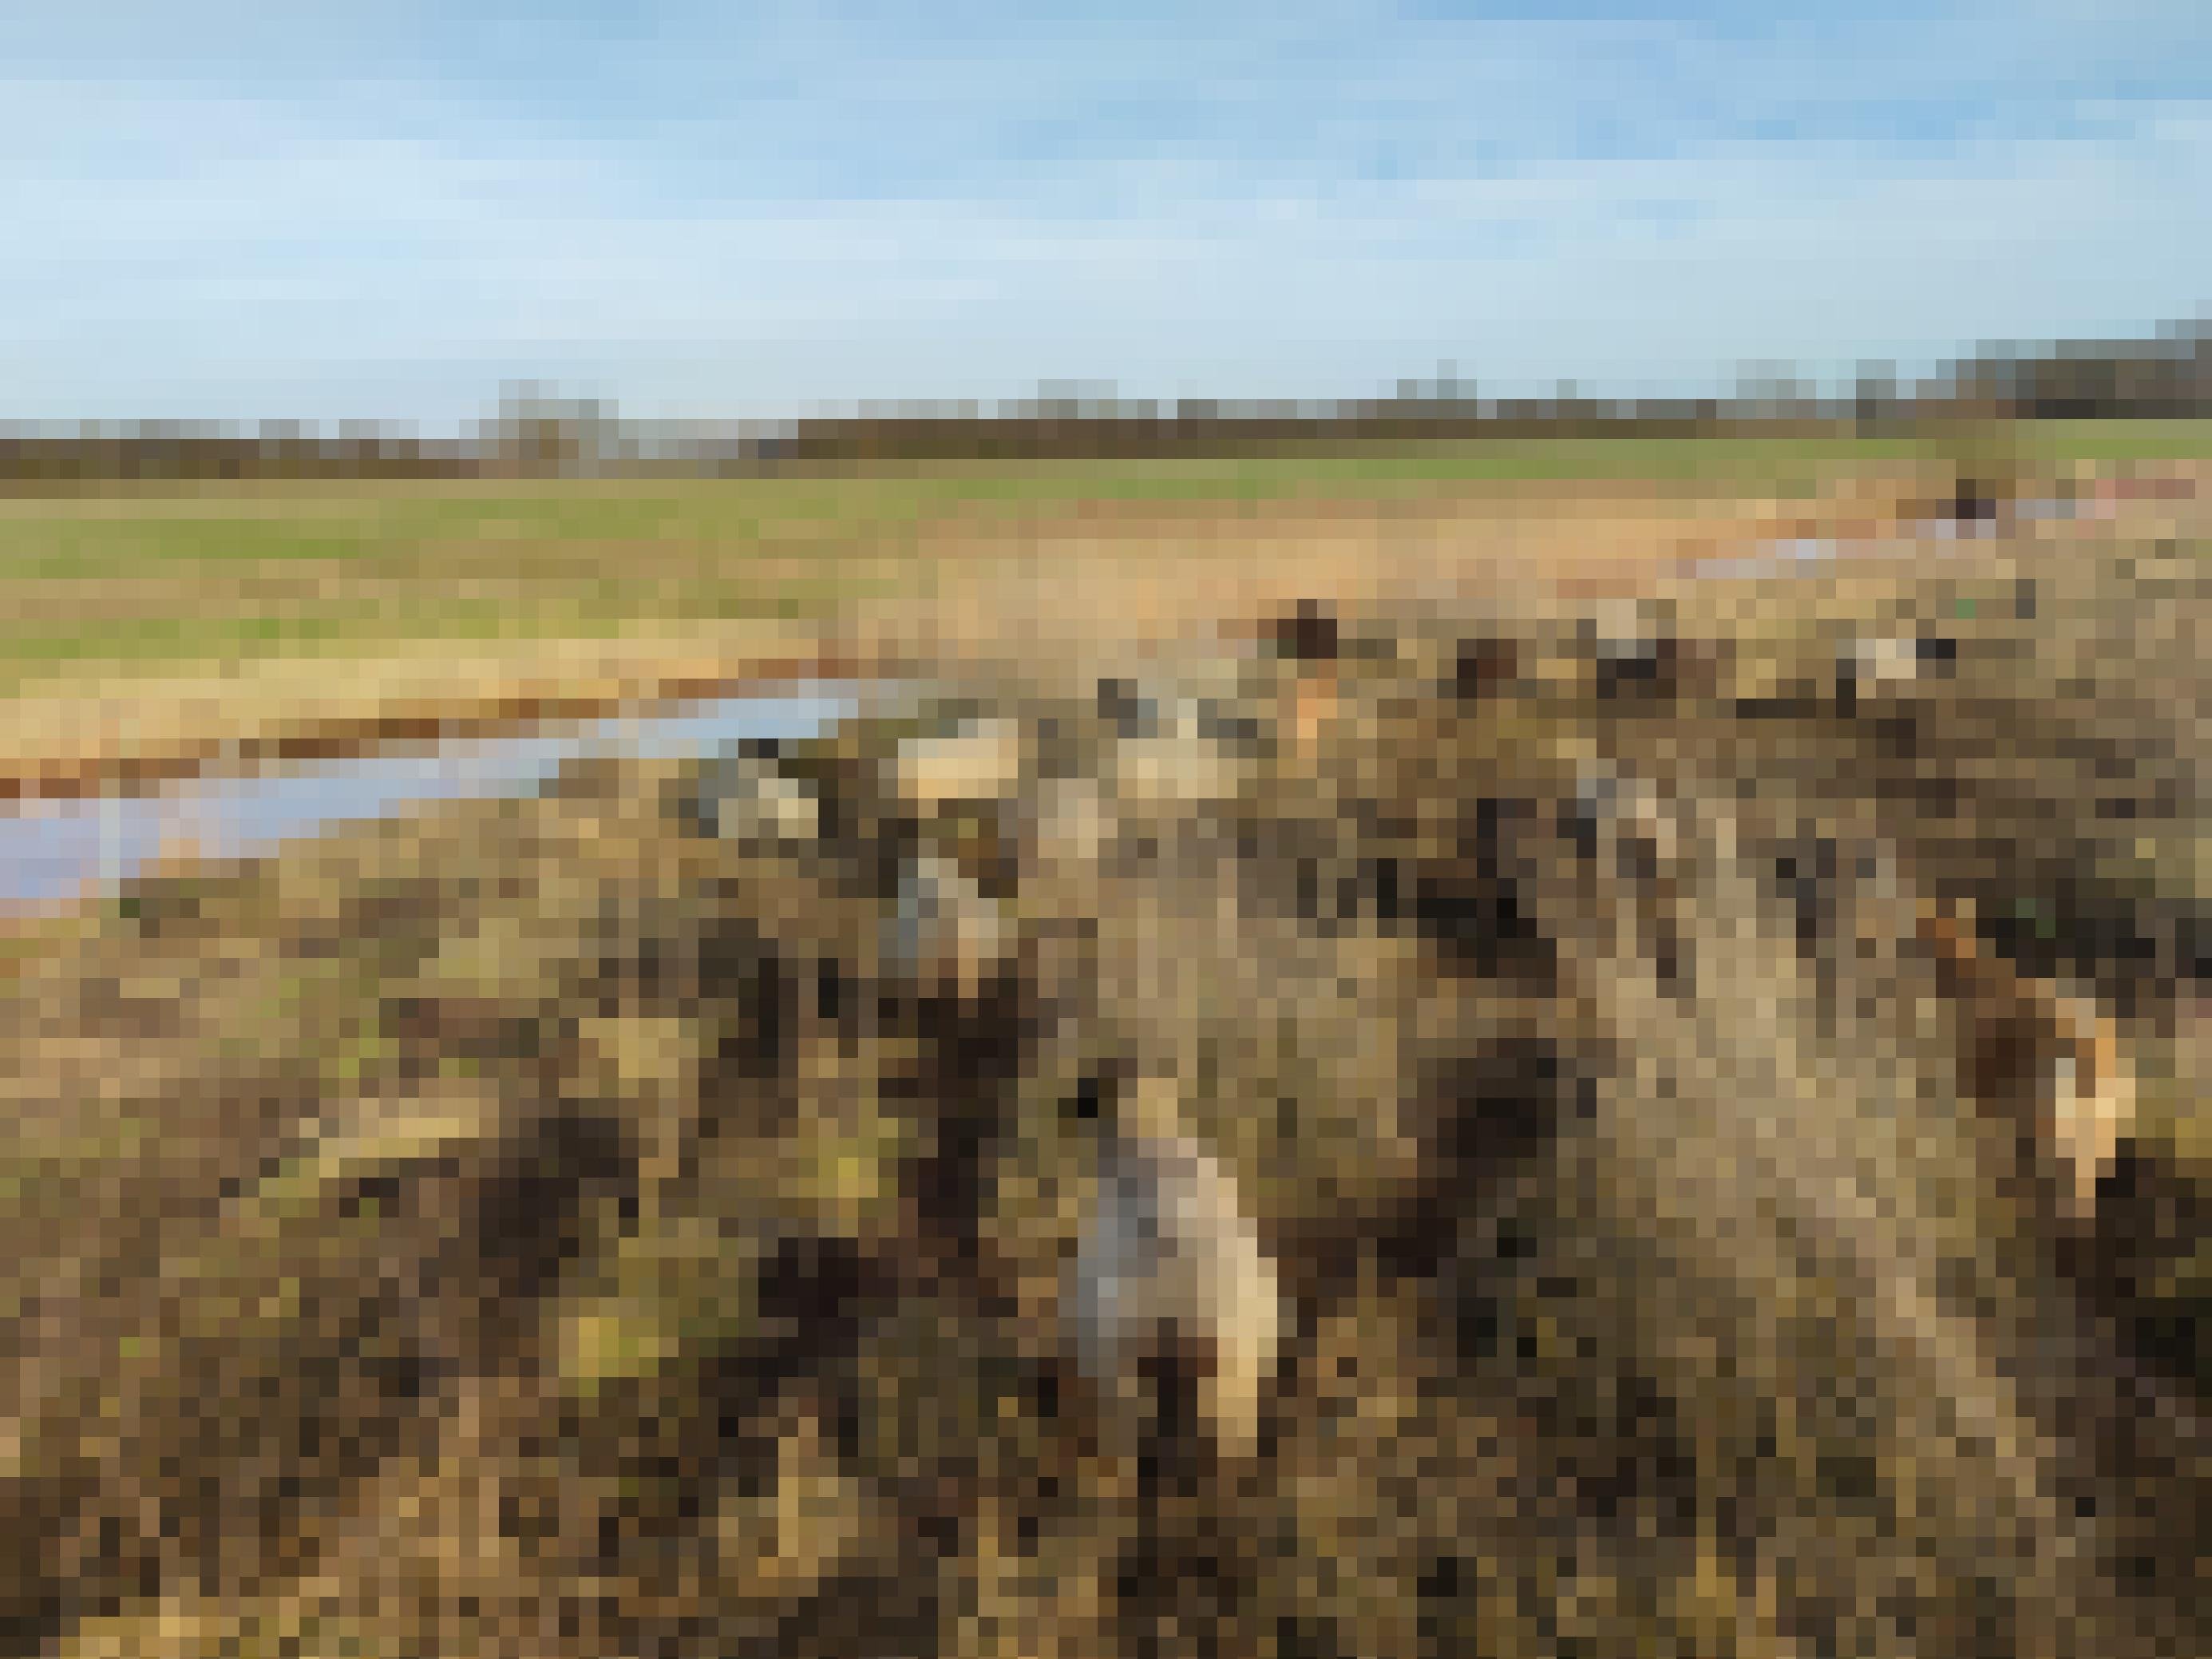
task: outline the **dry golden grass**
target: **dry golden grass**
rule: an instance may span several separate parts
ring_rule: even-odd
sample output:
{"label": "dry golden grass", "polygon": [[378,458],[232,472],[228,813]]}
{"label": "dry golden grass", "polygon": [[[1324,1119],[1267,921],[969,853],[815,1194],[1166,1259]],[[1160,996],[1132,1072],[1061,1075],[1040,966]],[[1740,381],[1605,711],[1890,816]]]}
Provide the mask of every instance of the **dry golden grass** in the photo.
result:
{"label": "dry golden grass", "polygon": [[[1455,514],[1290,521],[1125,510],[975,552],[919,644],[911,612],[851,619],[848,644],[969,650],[1060,684],[1076,665],[1048,623],[1109,655],[1292,595],[1343,595],[1348,644],[1331,669],[1252,651],[1161,651],[1163,720],[1020,690],[995,710],[1024,732],[1010,778],[998,727],[863,721],[772,763],[823,810],[756,844],[699,833],[684,765],[596,762],[539,799],[457,805],[305,843],[240,872],[172,870],[40,945],[43,970],[9,986],[6,1294],[38,1311],[2,1421],[0,1610],[18,1650],[191,1656],[288,1642],[312,1652],[1106,1654],[1215,1633],[1224,1651],[1765,1654],[2203,1650],[2189,1573],[2203,1375],[2185,1355],[2140,1397],[2112,1363],[2196,1291],[2159,1288],[2179,1247],[2099,1222],[2116,1283],[2079,1305],[2008,1146],[1979,1139],[1940,977],[1915,940],[1915,897],[1978,880],[2040,900],[2087,868],[2100,736],[2135,742],[2130,833],[2188,833],[2192,702],[2146,711],[2191,644],[2148,641],[2160,605],[2202,615],[2201,582],[2145,546],[2047,559],[2035,617],[2017,603],[2028,538],[1946,570],[1842,583],[1651,584],[1653,631],[1698,647],[1622,695],[1601,679],[1604,607],[1559,602],[1559,579],[1621,580],[1613,559],[1717,534],[1696,512],[1620,503],[1484,520],[1489,539],[1527,565],[1528,627],[1418,599]],[[1297,1309],[1254,1443],[1206,1449],[1137,1413],[1138,1452],[1110,1440],[1110,1397],[1064,1362],[1076,1314],[1059,1276],[1096,1200],[1099,1113],[1203,1143]],[[961,907],[1012,906],[990,974],[936,973],[884,927],[927,863]],[[1835,644],[1923,626],[1957,643],[1955,673],[1905,678],[1856,723],[1834,706]],[[1829,921],[1778,875],[1830,845]],[[1175,715],[1227,684],[1260,737]],[[1950,822],[1913,810],[1915,774],[1966,778]],[[1746,690],[1820,682],[1796,714],[1750,709]],[[1879,766],[1885,721],[1911,715],[1929,746]],[[2123,921],[2196,898],[2091,892]],[[2202,1179],[2154,1143],[2130,1158],[2192,1194]],[[1968,724],[1996,703],[2014,740],[1978,755]],[[1115,1082],[1161,1063],[1189,1089],[1160,1099]],[[1417,623],[1353,617],[1404,580]],[[2155,1235],[2163,1203],[2134,1194],[2113,1212]],[[1051,574],[1081,554],[1071,612],[1053,609]],[[1618,540],[1571,573],[1555,549]],[[1645,787],[1595,795],[1608,766]]]}
{"label": "dry golden grass", "polygon": [[[9,635],[62,628],[83,634],[77,655],[17,665],[13,694],[0,704],[0,794],[75,793],[114,775],[176,775],[240,748],[249,753],[340,752],[442,720],[480,728],[726,690],[787,666],[898,667],[948,659],[1090,669],[1158,643],[1207,635],[1294,597],[1417,603],[1479,592],[1540,610],[1561,598],[1649,591],[1699,560],[1741,557],[1778,538],[1879,538],[1942,495],[1948,480],[1923,459],[1848,458],[1824,459],[1820,488],[1779,495],[1738,471],[1718,477],[1437,480],[1392,490],[1353,474],[1293,488],[1295,466],[1255,495],[1201,488],[1188,497],[1083,492],[1084,477],[825,481],[784,518],[708,485],[641,501],[611,486],[581,484],[506,504],[480,486],[383,501],[279,490],[177,498],[91,497],[67,507],[89,523],[208,520],[226,535],[251,521],[268,549],[108,557],[112,571],[15,560]],[[123,650],[132,620],[203,614],[252,629]],[[2149,499],[2115,503],[2135,526],[2201,514],[2196,501]],[[361,545],[319,553],[313,538],[337,524]],[[0,502],[0,519],[60,512],[56,502]]]}

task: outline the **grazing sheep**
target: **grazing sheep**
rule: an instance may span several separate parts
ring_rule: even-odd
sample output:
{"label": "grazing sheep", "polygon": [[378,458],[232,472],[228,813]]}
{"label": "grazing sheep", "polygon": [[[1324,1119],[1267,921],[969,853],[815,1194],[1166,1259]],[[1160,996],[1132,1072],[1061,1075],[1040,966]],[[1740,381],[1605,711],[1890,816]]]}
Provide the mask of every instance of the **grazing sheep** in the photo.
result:
{"label": "grazing sheep", "polygon": [[708,831],[752,850],[798,847],[816,840],[821,832],[821,805],[817,795],[802,782],[778,771],[769,746],[747,744],[709,765],[704,771],[694,806],[697,817]]}
{"label": "grazing sheep", "polygon": [[1974,934],[1971,923],[1929,904],[1923,908],[1919,930],[1954,983],[1967,1036],[1962,1047],[1961,1093],[1987,1109],[2018,1113],[2035,1161],[2058,1178],[2062,1202],[2074,1222],[2085,1223],[2095,1215],[2098,1181],[2114,1168],[2120,1139],[2132,1124],[2133,1084],[2108,1018],[2041,981],[2011,970]]}
{"label": "grazing sheep", "polygon": [[898,764],[898,793],[908,810],[925,818],[956,804],[998,800],[1012,793],[1022,783],[1025,764],[1024,733],[1018,723],[1008,719],[971,722],[952,733],[912,738],[902,746]]}
{"label": "grazing sheep", "polygon": [[1080,1368],[1109,1391],[1122,1395],[1161,1325],[1211,1351],[1211,1373],[1200,1388],[1200,1416],[1224,1455],[1249,1456],[1257,1449],[1262,1393],[1273,1370],[1285,1329],[1282,1296],[1275,1272],[1240,1206],[1234,1176],[1181,1129],[1172,1083],[1152,1079],[1137,1085],[1118,1125],[1108,1130],[1101,1160],[1099,1208],[1069,1273],[1063,1304]]}
{"label": "grazing sheep", "polygon": [[1001,910],[953,860],[933,853],[915,857],[901,877],[895,907],[886,927],[886,957],[901,972],[932,987],[955,989],[961,997],[972,1000],[1012,947],[1012,931]]}

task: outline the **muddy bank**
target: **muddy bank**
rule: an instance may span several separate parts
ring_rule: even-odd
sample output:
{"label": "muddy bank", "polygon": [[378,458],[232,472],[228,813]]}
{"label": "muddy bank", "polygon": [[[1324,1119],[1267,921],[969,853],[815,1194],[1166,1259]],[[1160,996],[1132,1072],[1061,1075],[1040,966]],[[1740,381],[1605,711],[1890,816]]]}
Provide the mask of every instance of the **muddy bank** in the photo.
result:
{"label": "muddy bank", "polygon": [[[763,687],[813,680],[855,680],[884,666],[849,648],[818,643],[706,663],[648,655],[601,672],[561,672],[557,659],[529,677],[495,672],[466,690],[444,684],[427,695],[409,686],[404,664],[328,665],[289,691],[281,684],[228,700],[222,687],[193,683],[173,690],[151,716],[125,683],[105,697],[87,696],[46,718],[39,708],[13,711],[20,730],[12,753],[0,762],[0,800],[70,799],[245,767],[343,759],[404,746],[522,734],[538,726],[665,713],[681,705],[738,696]],[[333,698],[329,679],[359,670],[365,683],[357,696]],[[185,721],[175,720],[179,701],[188,705]]]}
{"label": "muddy bank", "polygon": [[155,859],[234,858],[347,823],[392,817],[442,799],[527,794],[579,757],[611,752],[635,755],[702,753],[738,738],[806,736],[854,711],[858,687],[837,682],[763,683],[738,695],[635,712],[586,724],[530,725],[512,734],[441,736],[435,742],[386,742],[363,754],[313,763],[194,775],[163,788],[65,801],[44,800],[0,811],[0,913],[17,913],[112,888]]}

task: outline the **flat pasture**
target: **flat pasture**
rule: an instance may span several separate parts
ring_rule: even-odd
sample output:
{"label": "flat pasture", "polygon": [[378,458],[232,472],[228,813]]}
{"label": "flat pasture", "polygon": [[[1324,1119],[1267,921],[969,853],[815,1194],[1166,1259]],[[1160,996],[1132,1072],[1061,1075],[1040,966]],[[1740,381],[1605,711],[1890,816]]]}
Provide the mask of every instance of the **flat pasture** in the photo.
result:
{"label": "flat pasture", "polygon": [[2008,470],[2052,491],[2086,470],[2188,469],[2212,457],[2212,422],[2047,422],[1925,436],[1490,439],[1340,448],[1287,447],[1250,459],[939,464],[750,478],[125,485],[0,498],[0,770],[17,793],[131,758],[172,771],[274,731],[372,734],[380,723],[602,708],[738,684],[769,665],[1004,647],[1098,653],[1119,641],[1189,630],[1299,588],[1416,592],[1427,585],[1615,584],[1783,538],[1874,537],[1948,495],[1960,473]]}

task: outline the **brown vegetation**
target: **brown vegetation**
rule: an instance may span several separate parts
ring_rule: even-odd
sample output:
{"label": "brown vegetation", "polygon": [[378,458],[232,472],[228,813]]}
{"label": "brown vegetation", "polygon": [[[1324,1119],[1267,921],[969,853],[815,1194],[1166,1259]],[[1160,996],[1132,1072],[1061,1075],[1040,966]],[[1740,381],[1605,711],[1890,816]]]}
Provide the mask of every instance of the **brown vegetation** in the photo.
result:
{"label": "brown vegetation", "polygon": [[[9,988],[5,1295],[16,1320],[0,1474],[0,1649],[9,1652],[830,1653],[2168,1654],[2206,1649],[2203,1164],[2189,1021],[2203,974],[2201,574],[2186,547],[2122,540],[2045,560],[2027,544],[1942,570],[1643,588],[1602,603],[1476,605],[1360,584],[1334,541],[1245,572],[1244,637],[1158,645],[1164,564],[1074,595],[1099,631],[1090,658],[1032,640],[824,740],[695,765],[592,762],[542,800],[456,805],[228,870],[182,867],[140,882]],[[1119,1169],[1167,1224],[1105,1345],[1085,1341],[1084,1286]],[[2077,1092],[2137,1073],[2142,1108],[2081,1157],[2058,1116],[2026,1166],[1999,1104],[2051,1103],[2069,1053]],[[2059,984],[2096,1003],[2094,1036],[2067,1036]],[[1288,587],[1335,562],[1339,589]]]}

